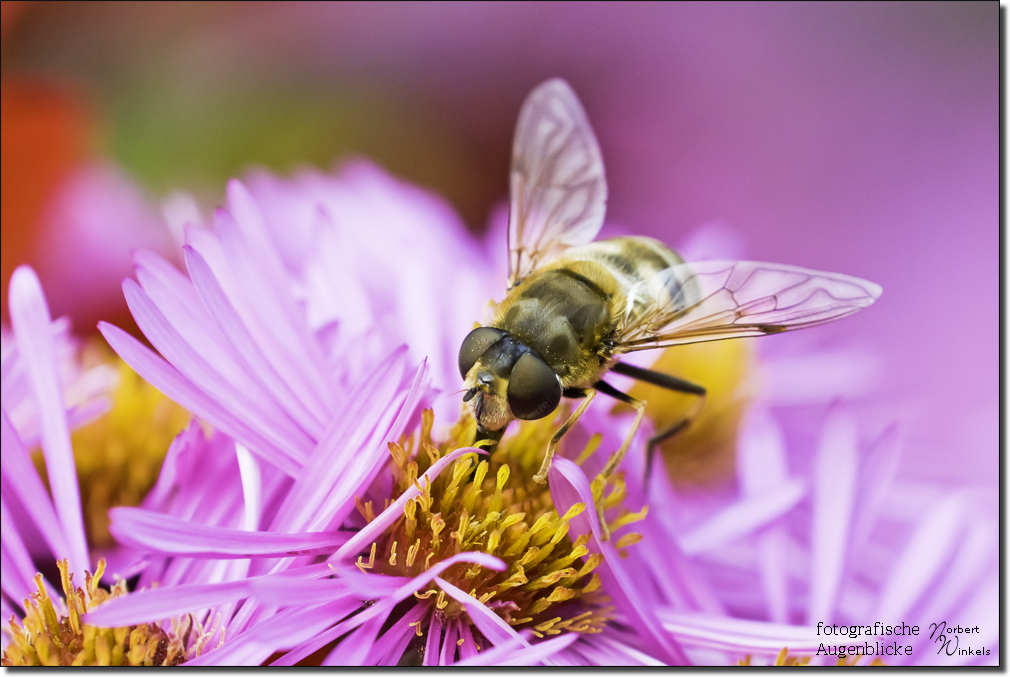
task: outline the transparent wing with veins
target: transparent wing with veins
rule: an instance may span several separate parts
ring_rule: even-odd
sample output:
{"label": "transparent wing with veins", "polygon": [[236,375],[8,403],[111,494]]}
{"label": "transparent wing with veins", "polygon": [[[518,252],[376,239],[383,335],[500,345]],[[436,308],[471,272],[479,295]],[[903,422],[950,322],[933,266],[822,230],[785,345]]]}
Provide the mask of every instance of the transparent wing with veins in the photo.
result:
{"label": "transparent wing with veins", "polygon": [[607,189],[600,149],[581,104],[569,85],[561,79],[553,79],[539,85],[526,99],[519,114],[514,142],[510,177],[509,252],[509,289],[514,287],[543,261],[570,246],[588,243],[595,238],[603,222],[607,196]]}
{"label": "transparent wing with veins", "polygon": [[815,271],[787,265],[741,261],[703,261],[673,266],[629,289],[624,323],[618,328],[617,354],[689,343],[777,333],[826,323],[852,314],[873,304],[881,293],[881,287],[871,282],[841,274]]}

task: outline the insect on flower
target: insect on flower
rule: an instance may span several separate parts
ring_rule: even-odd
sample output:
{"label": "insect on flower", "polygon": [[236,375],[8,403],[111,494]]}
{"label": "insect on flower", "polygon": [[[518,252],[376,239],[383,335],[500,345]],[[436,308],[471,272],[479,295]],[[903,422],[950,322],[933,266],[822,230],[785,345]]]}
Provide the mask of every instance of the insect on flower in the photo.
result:
{"label": "insect on flower", "polygon": [[467,389],[464,398],[477,422],[476,441],[498,442],[512,419],[537,420],[554,412],[562,397],[584,399],[550,441],[536,481],[545,482],[557,444],[600,392],[633,406],[638,412],[626,438],[597,478],[604,481],[619,466],[644,415],[645,405],[601,379],[609,371],[698,397],[693,410],[649,439],[647,470],[656,444],[682,430],[703,405],[705,388],[672,376],[617,361],[622,354],[689,343],[771,334],[826,323],[870,306],[881,294],[879,285],[853,277],[776,264],[739,261],[686,262],[659,241],[644,237],[620,237],[593,242],[604,220],[607,189],[600,149],[580,102],[566,81],[555,78],[539,85],[525,100],[518,119],[512,154],[508,235],[508,296],[494,308],[491,324],[472,330],[461,343],[458,364]]}

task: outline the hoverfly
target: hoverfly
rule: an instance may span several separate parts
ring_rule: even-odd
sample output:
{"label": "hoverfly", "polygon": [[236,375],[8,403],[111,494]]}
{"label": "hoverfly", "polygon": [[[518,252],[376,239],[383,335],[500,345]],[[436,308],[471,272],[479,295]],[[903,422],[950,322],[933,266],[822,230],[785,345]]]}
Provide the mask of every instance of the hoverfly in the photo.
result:
{"label": "hoverfly", "polygon": [[[697,395],[695,414],[703,401],[706,389],[675,377],[619,362],[620,355],[688,343],[771,334],[821,324],[847,316],[871,305],[881,294],[879,285],[853,277],[776,264],[741,261],[707,261],[687,263],[657,240],[643,237],[620,237],[593,242],[604,220],[607,189],[600,149],[578,97],[564,80],[552,79],[535,88],[521,107],[514,140],[510,176],[510,207],[508,229],[508,294],[492,311],[492,322],[470,332],[462,342],[458,360],[466,391],[463,398],[477,422],[477,439],[497,443],[512,419],[537,420],[554,412],[562,397],[584,399],[550,441],[536,481],[545,482],[557,444],[600,392],[632,405],[637,413],[629,434],[596,479],[606,479],[621,462],[643,418],[646,402],[632,398],[601,379],[609,370],[669,389]],[[656,444],[686,427],[691,414],[649,439],[647,469]]]}

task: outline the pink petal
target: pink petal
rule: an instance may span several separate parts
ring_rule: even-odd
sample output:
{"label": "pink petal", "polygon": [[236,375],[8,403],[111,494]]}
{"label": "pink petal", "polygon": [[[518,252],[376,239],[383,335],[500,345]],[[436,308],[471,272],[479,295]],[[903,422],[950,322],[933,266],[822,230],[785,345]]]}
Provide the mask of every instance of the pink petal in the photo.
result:
{"label": "pink petal", "polygon": [[36,589],[33,580],[36,569],[26,548],[20,537],[9,513],[5,499],[0,495],[0,527],[4,536],[0,544],[0,586],[5,594],[13,601],[22,604]]}
{"label": "pink petal", "polygon": [[426,641],[422,664],[425,666],[438,665],[442,648],[441,644],[442,638],[442,631],[444,623],[444,615],[437,613],[432,613],[430,619],[426,637]]}
{"label": "pink petal", "polygon": [[622,565],[616,550],[610,541],[604,542],[600,540],[599,525],[588,479],[575,463],[563,458],[555,458],[549,473],[549,486],[557,511],[562,514],[579,501],[587,505],[582,514],[571,520],[570,527],[572,536],[592,533],[591,546],[605,557],[598,569],[606,591],[637,632],[650,653],[670,664],[685,664],[687,659],[673,638],[662,633],[651,604],[642,599]]}
{"label": "pink petal", "polygon": [[159,622],[167,618],[212,607],[222,603],[239,599],[248,595],[249,583],[245,580],[224,583],[180,585],[156,588],[148,591],[135,592],[127,596],[109,600],[84,616],[86,622],[99,627],[117,627],[150,622]]}
{"label": "pink petal", "polygon": [[[331,414],[320,407],[312,397],[302,399],[297,391],[292,390],[287,382],[267,359],[230,303],[204,259],[193,248],[186,246],[184,250],[187,267],[193,282],[204,303],[247,368],[257,378],[263,390],[273,401],[275,405],[288,413],[296,423],[317,441],[322,435]],[[312,411],[308,408],[317,405]]]}
{"label": "pink petal", "polygon": [[304,567],[277,574],[271,574],[251,579],[248,587],[249,595],[264,605],[281,607],[322,603],[350,597],[360,600],[360,596],[353,594],[341,578],[313,578],[301,576]]}
{"label": "pink petal", "polygon": [[743,493],[748,496],[756,496],[776,489],[790,480],[787,466],[784,436],[780,427],[766,407],[755,405],[747,411],[738,436],[738,474]]}
{"label": "pink petal", "polygon": [[132,314],[138,325],[150,341],[167,360],[193,383],[211,397],[220,402],[227,402],[230,409],[242,420],[255,428],[276,447],[299,463],[303,463],[315,442],[268,402],[259,397],[256,390],[241,391],[220,375],[211,364],[204,360],[167,320],[137,283],[126,278],[123,282],[124,294]]}
{"label": "pink petal", "polygon": [[265,399],[259,385],[242,363],[213,316],[206,309],[192,282],[168,262],[149,252],[140,251],[134,254],[136,277],[144,291],[168,322],[189,346],[227,382],[240,392],[247,393],[255,391],[259,399]]}
{"label": "pink petal", "polygon": [[216,428],[242,442],[268,462],[292,476],[297,474],[300,464],[284,453],[247,425],[214,399],[195,386],[173,367],[118,327],[102,322],[98,328],[112,348],[133,370],[172,400],[201,417]]}
{"label": "pink petal", "polygon": [[[272,252],[265,250],[255,251],[247,237],[250,219],[219,210],[215,214],[215,235],[204,229],[186,229],[187,242],[203,256],[246,326],[274,368],[288,380],[296,391],[316,399],[322,411],[336,411],[332,384],[327,382],[327,373],[318,367],[327,364],[326,358],[306,323],[304,313],[297,305],[289,292],[290,278],[282,273],[273,280],[268,279],[274,266]],[[229,199],[235,195],[229,188]]]}
{"label": "pink petal", "polygon": [[120,507],[110,510],[110,530],[120,543],[143,550],[202,558],[283,557],[330,552],[351,538],[351,532],[284,533],[241,530],[195,523],[139,508]]}
{"label": "pink petal", "polygon": [[[400,438],[404,432],[406,423],[413,415],[427,389],[428,377],[427,364],[423,361],[415,373],[410,389],[404,394],[398,394],[395,400],[387,407],[366,441],[362,443],[357,454],[346,464],[338,475],[329,494],[322,503],[317,518],[308,525],[312,528],[341,525],[354,508],[354,495],[360,488],[369,487],[388,457],[388,441]],[[315,457],[306,470],[314,468]]]}
{"label": "pink petal", "polygon": [[[374,616],[342,639],[339,643],[321,663],[325,666],[361,666],[368,665],[369,654],[374,650],[377,636],[392,609],[384,609],[383,613]],[[399,627],[394,623],[395,634],[390,635],[390,640],[410,639],[405,630],[413,631],[409,628]],[[406,614],[417,614],[417,607],[425,605],[415,603]]]}
{"label": "pink petal", "polygon": [[950,557],[960,535],[966,508],[964,497],[960,494],[952,494],[936,505],[920,521],[908,544],[892,568],[880,597],[874,618],[903,618],[924,594],[932,594],[930,583]]}
{"label": "pink petal", "polygon": [[13,273],[9,283],[9,312],[18,349],[27,369],[27,373],[37,404],[41,425],[41,434],[44,457],[55,506],[69,549],[65,554],[78,581],[84,579],[84,570],[90,567],[88,549],[85,536],[76,469],[60,382],[57,371],[49,310],[38,278],[33,270],[26,266],[19,266]]}
{"label": "pink petal", "polygon": [[784,647],[788,647],[790,652],[809,653],[816,650],[825,637],[817,635],[817,627],[787,625],[690,612],[676,612],[668,610],[660,610],[659,614],[665,628],[676,636],[683,644],[744,653],[776,654]]}
{"label": "pink petal", "polygon": [[[284,501],[273,523],[273,528],[279,531],[290,531],[325,528],[332,517],[338,499],[343,504],[354,495],[347,496],[346,468],[374,465],[374,456],[389,453],[385,447],[386,439],[375,441],[369,449],[363,447],[389,413],[389,405],[396,396],[405,354],[403,349],[396,351],[370,374],[361,380],[348,398],[349,406],[339,414],[311,454]],[[343,483],[343,490],[337,500],[333,498],[336,483]],[[372,452],[366,462],[360,458],[363,451]],[[350,490],[358,489],[356,483]]]}
{"label": "pink petal", "polygon": [[235,449],[236,457],[239,467],[244,507],[243,512],[243,527],[245,531],[257,531],[261,520],[262,512],[263,494],[262,475],[256,461],[248,450],[242,445],[236,442]]}
{"label": "pink petal", "polygon": [[580,642],[573,647],[573,651],[577,651],[580,655],[591,658],[590,665],[627,665],[664,666],[663,663],[631,646],[611,632],[605,632],[600,634],[588,635]]}
{"label": "pink petal", "polygon": [[458,638],[460,622],[458,619],[454,621],[449,621],[446,627],[444,636],[438,658],[438,666],[444,666],[453,663],[455,658],[457,647],[456,643]]}
{"label": "pink petal", "polygon": [[226,636],[224,645],[219,649],[213,650],[187,662],[186,666],[253,666],[260,665],[276,652],[286,650],[307,640],[358,608],[359,604],[353,600],[338,600],[327,604],[287,609],[241,633],[231,640]]}
{"label": "pink petal", "polygon": [[[665,595],[668,603],[680,608],[688,608],[715,613],[725,613],[723,605],[706,578],[697,570],[697,566],[684,555],[677,543],[677,530],[667,510],[652,510],[642,525],[643,533],[646,537],[638,546],[642,558],[651,563],[652,570],[659,573],[651,578]],[[665,473],[658,472],[653,475],[649,491],[651,504],[674,506],[677,499],[671,483]]]}
{"label": "pink petal", "polygon": [[507,566],[500,560],[481,552],[463,552],[438,563],[400,587],[360,613],[334,626],[293,650],[273,663],[273,665],[293,665],[337,638],[375,617],[388,615],[394,606],[431,582],[447,568],[458,562],[472,562],[496,571],[504,570]]}
{"label": "pink petal", "polygon": [[8,488],[14,492],[21,505],[31,518],[53,554],[58,557],[70,550],[49,496],[38,474],[8,417],[6,410],[2,411],[2,466],[0,470]]}
{"label": "pink petal", "polygon": [[774,623],[788,623],[789,619],[787,556],[788,536],[785,530],[785,525],[777,524],[756,535],[760,573],[770,618]]}
{"label": "pink petal", "polygon": [[466,660],[478,654],[477,646],[472,633],[469,624],[458,623],[460,637],[463,641],[459,645],[460,661]]}
{"label": "pink petal", "polygon": [[519,635],[505,643],[486,649],[466,660],[458,662],[454,666],[463,667],[488,666],[519,666],[538,665],[566,648],[579,639],[579,635],[575,633],[568,633],[558,637],[547,640],[531,646],[527,643],[528,632]]}
{"label": "pink petal", "polygon": [[292,589],[296,589],[302,579],[309,576],[325,576],[331,572],[324,565],[303,568],[295,575],[288,572],[253,578],[209,584],[189,584],[159,587],[155,589],[135,592],[127,596],[109,600],[85,616],[86,622],[101,627],[115,627],[150,622],[159,622],[167,618],[212,607],[249,596],[259,584],[265,587],[270,586],[270,581],[264,582],[265,578],[286,578],[290,580]]}
{"label": "pink petal", "polygon": [[902,444],[897,426],[892,425],[883,434],[871,450],[862,464],[857,485],[857,496],[850,551],[857,554],[867,542],[880,516],[879,511],[885,497],[891,486],[897,471]]}
{"label": "pink petal", "polygon": [[685,553],[691,555],[706,551],[737,539],[781,517],[794,508],[802,499],[806,493],[802,482],[798,480],[791,480],[773,490],[757,496],[750,496],[724,509],[679,539],[679,544]]}
{"label": "pink petal", "polygon": [[999,544],[996,525],[986,521],[970,523],[967,534],[955,553],[955,559],[939,584],[932,587],[929,596],[929,605],[920,616],[925,619],[950,618],[982,576],[986,567],[996,561],[996,552]]}
{"label": "pink petal", "polygon": [[451,597],[463,605],[468,617],[486,638],[495,645],[507,643],[518,638],[521,645],[529,647],[529,643],[514,630],[499,616],[478,600],[457,587],[440,578],[436,578],[436,583]]}
{"label": "pink petal", "polygon": [[838,591],[841,581],[849,537],[850,524],[854,505],[858,442],[856,426],[850,415],[838,405],[830,410],[822,431],[814,470],[813,519],[811,525],[811,586],[807,618],[808,622],[833,621]]}
{"label": "pink petal", "polygon": [[[433,616],[431,604],[416,604],[376,640],[378,634],[385,620],[377,617],[341,642],[322,664],[327,665],[363,665],[396,666],[409,644],[416,635],[415,629],[411,624],[423,624],[426,616]],[[363,660],[355,661],[349,654],[346,660],[340,658],[341,650],[360,642],[360,647],[367,650],[367,654]],[[369,627],[374,624],[374,629]]]}

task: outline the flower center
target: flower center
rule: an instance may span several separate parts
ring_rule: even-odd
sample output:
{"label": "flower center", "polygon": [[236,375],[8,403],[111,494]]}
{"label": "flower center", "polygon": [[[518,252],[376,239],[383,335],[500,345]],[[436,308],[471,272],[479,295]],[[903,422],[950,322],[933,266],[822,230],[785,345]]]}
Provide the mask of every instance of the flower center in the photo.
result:
{"label": "flower center", "polygon": [[201,652],[218,632],[216,626],[205,630],[192,615],[172,622],[172,631],[168,632],[153,624],[114,628],[101,628],[83,623],[82,616],[107,600],[127,595],[126,580],[120,580],[109,592],[97,586],[105,568],[105,561],[100,559],[96,575],[86,572],[85,588],[74,588],[67,560],[57,561],[65,599],[54,600],[49,596],[41,573],[34,576],[37,589],[25,603],[27,613],[21,624],[12,619],[8,625],[12,640],[0,661],[5,666],[35,665],[64,666],[96,665],[164,666],[177,665]]}
{"label": "flower center", "polygon": [[[481,601],[513,627],[530,627],[537,636],[558,634],[564,631],[599,632],[612,612],[595,571],[603,556],[589,551],[587,534],[572,540],[568,535],[570,520],[587,508],[578,503],[562,516],[557,513],[548,487],[533,481],[554,428],[552,419],[519,423],[517,434],[503,440],[489,457],[481,459],[476,453],[461,457],[429,484],[417,484],[419,476],[447,452],[472,443],[476,424],[467,413],[454,426],[447,440],[437,445],[431,441],[433,413],[427,410],[418,435],[389,445],[393,460],[393,501],[413,484],[422,492],[405,504],[402,517],[373,544],[369,560],[359,559],[359,568],[389,575],[415,577],[438,562],[464,551],[483,551],[506,562],[506,571],[492,571],[475,564],[455,564],[440,576]],[[436,609],[450,619],[463,616],[465,609],[433,584],[427,590],[414,593],[417,598],[432,600]],[[625,496],[623,476],[615,475],[610,482],[611,492],[603,499],[607,508],[619,506]],[[625,512],[617,521],[617,528],[643,518],[646,514]],[[357,506],[366,520],[374,520],[375,512],[370,502]],[[587,459],[600,442],[596,436],[579,459]],[[621,548],[639,539],[631,533],[617,542]]]}

